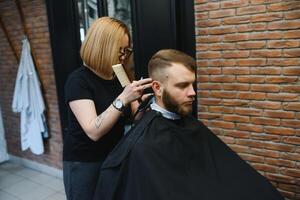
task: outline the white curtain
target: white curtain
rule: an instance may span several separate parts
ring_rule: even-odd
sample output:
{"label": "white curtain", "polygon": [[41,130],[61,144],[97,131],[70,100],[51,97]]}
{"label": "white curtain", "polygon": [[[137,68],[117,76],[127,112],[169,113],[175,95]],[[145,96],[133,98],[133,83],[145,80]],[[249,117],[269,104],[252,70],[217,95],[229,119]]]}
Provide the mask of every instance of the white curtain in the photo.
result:
{"label": "white curtain", "polygon": [[6,147],[6,142],[4,134],[4,128],[2,116],[1,110],[1,106],[0,108],[0,163],[5,161],[9,159],[9,158]]}

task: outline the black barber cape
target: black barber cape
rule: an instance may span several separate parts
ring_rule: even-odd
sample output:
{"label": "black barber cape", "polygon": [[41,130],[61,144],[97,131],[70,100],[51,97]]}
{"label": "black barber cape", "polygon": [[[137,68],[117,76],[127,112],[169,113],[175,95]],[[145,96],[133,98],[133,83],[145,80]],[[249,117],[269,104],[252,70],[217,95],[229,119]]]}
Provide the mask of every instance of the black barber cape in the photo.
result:
{"label": "black barber cape", "polygon": [[165,118],[159,113],[155,111],[148,111],[136,126],[131,130],[108,156],[103,164],[96,189],[94,200],[283,200],[283,198],[275,188],[261,175],[235,153],[206,127],[201,122],[189,116],[179,120],[170,120]]}

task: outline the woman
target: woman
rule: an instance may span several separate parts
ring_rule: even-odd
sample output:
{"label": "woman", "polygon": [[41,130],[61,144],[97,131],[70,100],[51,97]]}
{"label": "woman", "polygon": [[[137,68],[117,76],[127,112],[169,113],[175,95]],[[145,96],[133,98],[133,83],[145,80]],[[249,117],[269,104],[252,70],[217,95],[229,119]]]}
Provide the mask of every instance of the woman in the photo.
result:
{"label": "woman", "polygon": [[70,74],[65,86],[65,99],[68,110],[68,132],[64,138],[63,161],[63,167],[65,190],[68,199],[92,199],[92,198],[102,162],[123,135],[126,115],[130,114],[130,106],[133,113],[137,106],[137,99],[141,98],[144,89],[151,87],[151,79],[144,79],[139,81],[135,81],[123,89],[113,72],[112,65],[120,63],[125,65],[131,53],[130,44],[130,36],[127,27],[121,22],[115,19],[108,17],[102,17],[95,21],[88,31],[80,52],[84,65],[79,68]]}

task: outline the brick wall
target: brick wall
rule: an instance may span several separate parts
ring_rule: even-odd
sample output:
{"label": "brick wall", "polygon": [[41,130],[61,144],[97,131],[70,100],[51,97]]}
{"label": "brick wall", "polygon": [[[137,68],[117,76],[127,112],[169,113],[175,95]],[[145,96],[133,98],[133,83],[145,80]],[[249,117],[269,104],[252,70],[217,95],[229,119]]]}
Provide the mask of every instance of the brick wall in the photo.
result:
{"label": "brick wall", "polygon": [[291,1],[273,0],[234,0],[230,1],[218,0],[195,0],[195,8],[198,74],[198,97],[199,103],[198,117],[224,141],[234,150],[274,184],[287,199],[300,199],[300,94],[300,82],[299,78],[300,72],[300,0]]}
{"label": "brick wall", "polygon": [[[18,67],[18,62],[10,46],[2,28],[0,28],[0,105],[2,109],[4,121],[5,133],[9,153],[21,157],[58,168],[62,167],[61,159],[62,145],[62,137],[59,118],[57,98],[54,74],[49,36],[45,0],[20,0],[21,5],[25,16],[25,21],[28,28],[28,36],[31,42],[31,46],[34,50],[36,59],[38,66],[37,70],[42,86],[43,94],[47,109],[46,117],[50,135],[50,139],[45,140],[45,154],[38,156],[33,155],[29,150],[24,152],[21,151],[20,140],[20,121],[19,114],[13,113],[11,107],[14,88]],[[7,0],[2,0],[0,3],[0,15],[18,55],[20,55],[21,47],[21,42],[24,33],[17,7],[15,1]]]}

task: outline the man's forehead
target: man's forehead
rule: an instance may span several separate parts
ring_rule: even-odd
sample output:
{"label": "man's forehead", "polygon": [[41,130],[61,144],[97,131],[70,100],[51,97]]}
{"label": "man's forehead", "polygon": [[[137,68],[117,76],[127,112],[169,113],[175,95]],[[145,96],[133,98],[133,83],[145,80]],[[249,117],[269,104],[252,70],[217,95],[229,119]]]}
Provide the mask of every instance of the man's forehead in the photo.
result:
{"label": "man's forehead", "polygon": [[166,74],[169,76],[167,77],[178,81],[191,81],[193,80],[190,80],[195,78],[195,73],[193,72],[188,68],[182,64],[180,63],[173,63],[171,64],[173,65],[166,69]]}

